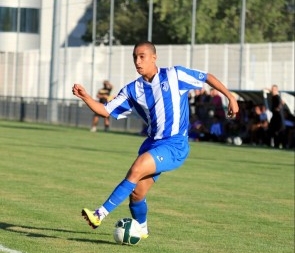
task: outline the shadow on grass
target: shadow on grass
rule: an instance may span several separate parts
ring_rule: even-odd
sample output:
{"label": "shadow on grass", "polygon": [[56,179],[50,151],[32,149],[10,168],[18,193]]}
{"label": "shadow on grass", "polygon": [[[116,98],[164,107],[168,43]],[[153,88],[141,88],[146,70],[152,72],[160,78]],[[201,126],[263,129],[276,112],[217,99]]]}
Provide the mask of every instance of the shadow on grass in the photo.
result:
{"label": "shadow on grass", "polygon": [[[93,234],[90,232],[83,232],[71,230],[61,229],[48,228],[27,226],[16,225],[2,222],[0,222],[0,229],[5,230],[11,232],[22,234],[28,237],[38,238],[42,238],[63,239],[62,237],[47,235],[43,232],[41,231],[52,231],[64,233],[86,234]],[[114,242],[112,242],[104,240],[96,240],[80,238],[66,238],[66,240],[68,240],[80,242],[101,243],[102,244],[117,244]],[[106,234],[101,234],[104,235],[108,235]]]}
{"label": "shadow on grass", "polygon": [[118,245],[117,243],[103,240],[95,240],[87,239],[71,238],[66,239],[69,240],[80,242],[84,242],[95,243],[107,244],[114,245]]}

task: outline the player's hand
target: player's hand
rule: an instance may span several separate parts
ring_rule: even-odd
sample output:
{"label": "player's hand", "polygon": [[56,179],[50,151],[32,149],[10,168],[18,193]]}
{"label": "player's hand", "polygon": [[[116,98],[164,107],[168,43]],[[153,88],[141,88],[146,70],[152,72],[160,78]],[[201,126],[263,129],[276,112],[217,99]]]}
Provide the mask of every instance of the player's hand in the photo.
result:
{"label": "player's hand", "polygon": [[238,103],[237,103],[236,99],[232,98],[234,99],[230,99],[229,102],[227,116],[227,118],[231,118],[233,119],[235,118],[237,113],[238,113],[239,109]]}
{"label": "player's hand", "polygon": [[88,95],[85,89],[82,85],[78,84],[74,84],[72,88],[72,91],[73,95],[77,96],[77,97],[82,99],[86,97]]}

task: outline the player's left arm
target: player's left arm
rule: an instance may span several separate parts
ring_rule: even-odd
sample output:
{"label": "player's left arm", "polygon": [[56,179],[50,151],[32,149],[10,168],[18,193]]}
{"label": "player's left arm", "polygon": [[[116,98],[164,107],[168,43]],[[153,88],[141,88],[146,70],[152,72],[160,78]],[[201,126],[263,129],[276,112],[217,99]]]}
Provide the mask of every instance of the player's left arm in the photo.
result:
{"label": "player's left arm", "polygon": [[222,82],[218,80],[215,76],[209,73],[207,73],[207,78],[206,83],[207,83],[213,88],[217,90],[227,97],[229,101],[228,108],[228,116],[231,117],[236,117],[234,116],[238,113],[239,109],[237,102],[235,98],[228,89],[224,86]]}
{"label": "player's left arm", "polygon": [[74,84],[72,88],[72,94],[83,100],[88,107],[94,112],[104,117],[108,117],[110,115],[102,103],[100,103],[95,100],[88,94],[83,86],[79,84]]}

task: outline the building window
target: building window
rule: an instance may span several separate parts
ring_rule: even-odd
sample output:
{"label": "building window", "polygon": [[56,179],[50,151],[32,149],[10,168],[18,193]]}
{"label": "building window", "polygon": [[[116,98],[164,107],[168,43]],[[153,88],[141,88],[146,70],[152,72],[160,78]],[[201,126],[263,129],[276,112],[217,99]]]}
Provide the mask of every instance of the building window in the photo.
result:
{"label": "building window", "polygon": [[[20,26],[19,28],[21,33],[39,33],[39,19],[40,21],[39,13],[39,9],[27,8],[20,8]],[[17,32],[17,24],[18,8],[2,7],[0,7],[0,32]]]}

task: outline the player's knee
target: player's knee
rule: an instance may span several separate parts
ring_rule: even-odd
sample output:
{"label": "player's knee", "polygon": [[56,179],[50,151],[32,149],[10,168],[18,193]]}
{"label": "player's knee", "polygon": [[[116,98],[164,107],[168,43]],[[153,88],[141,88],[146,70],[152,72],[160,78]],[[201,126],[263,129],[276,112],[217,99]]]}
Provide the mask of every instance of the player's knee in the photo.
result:
{"label": "player's knee", "polygon": [[134,190],[130,195],[129,197],[131,202],[136,202],[140,201],[145,198],[145,195],[143,193],[136,190]]}
{"label": "player's knee", "polygon": [[138,182],[144,175],[142,170],[141,170],[136,166],[132,166],[132,167],[128,172],[127,176],[128,180],[132,181],[133,182]]}

